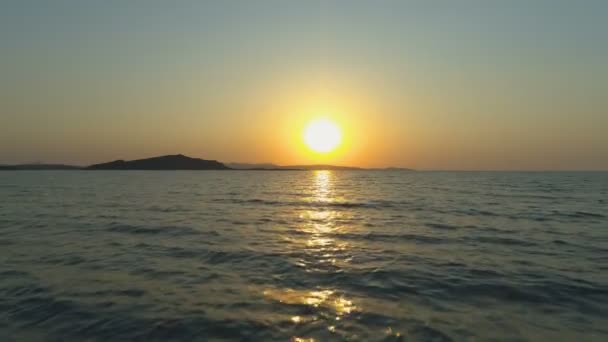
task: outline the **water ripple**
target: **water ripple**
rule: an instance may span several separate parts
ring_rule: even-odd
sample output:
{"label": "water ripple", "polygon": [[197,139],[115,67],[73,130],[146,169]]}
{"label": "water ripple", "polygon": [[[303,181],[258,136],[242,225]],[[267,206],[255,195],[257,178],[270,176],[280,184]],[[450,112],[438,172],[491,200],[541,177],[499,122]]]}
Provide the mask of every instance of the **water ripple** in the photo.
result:
{"label": "water ripple", "polygon": [[608,240],[606,204],[608,173],[519,173],[315,171],[311,172],[99,172],[69,171],[58,173],[40,171],[35,173],[8,172],[0,178],[0,303],[0,340],[103,341],[110,340],[183,341],[322,341],[603,340],[608,338],[605,319],[608,315]]}

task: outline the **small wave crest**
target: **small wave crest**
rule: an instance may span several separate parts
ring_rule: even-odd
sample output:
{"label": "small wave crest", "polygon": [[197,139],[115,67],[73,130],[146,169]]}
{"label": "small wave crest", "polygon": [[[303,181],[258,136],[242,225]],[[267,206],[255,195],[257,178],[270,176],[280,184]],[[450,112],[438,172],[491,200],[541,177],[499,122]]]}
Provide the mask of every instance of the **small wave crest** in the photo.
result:
{"label": "small wave crest", "polygon": [[220,198],[213,201],[235,204],[249,204],[260,205],[279,206],[302,207],[325,207],[348,208],[366,208],[381,209],[391,207],[395,207],[401,205],[402,203],[393,201],[383,200],[357,201],[285,201],[261,199],[256,198],[252,199],[224,198]]}
{"label": "small wave crest", "polygon": [[140,226],[125,224],[111,224],[105,231],[116,233],[130,234],[137,235],[165,235],[174,236],[193,235],[198,233],[196,229],[190,227],[184,226]]}

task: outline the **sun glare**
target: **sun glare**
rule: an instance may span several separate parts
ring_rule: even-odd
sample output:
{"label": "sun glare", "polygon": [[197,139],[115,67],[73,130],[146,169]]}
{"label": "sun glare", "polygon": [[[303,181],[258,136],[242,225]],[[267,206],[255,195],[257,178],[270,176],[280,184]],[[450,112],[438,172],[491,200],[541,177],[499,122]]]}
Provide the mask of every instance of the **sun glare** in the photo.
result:
{"label": "sun glare", "polygon": [[305,128],[303,137],[306,144],[313,151],[320,153],[327,153],[332,151],[340,145],[342,138],[342,134],[340,128],[333,122],[327,119],[318,119],[310,122]]}

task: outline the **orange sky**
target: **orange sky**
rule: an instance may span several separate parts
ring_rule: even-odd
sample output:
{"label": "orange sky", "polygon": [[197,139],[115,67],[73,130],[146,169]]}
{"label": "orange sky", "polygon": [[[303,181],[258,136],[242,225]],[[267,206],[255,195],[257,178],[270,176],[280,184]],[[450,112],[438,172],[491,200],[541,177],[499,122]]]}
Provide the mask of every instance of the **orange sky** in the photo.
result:
{"label": "orange sky", "polygon": [[[526,2],[505,5],[471,3],[351,2],[348,8],[329,1],[320,4],[269,2],[196,3],[185,6],[151,3],[145,6],[127,2],[91,4],[58,3],[33,6],[19,2],[4,7],[0,14],[0,39],[3,45],[0,72],[0,163],[45,162],[87,164],[117,159],[131,159],[176,153],[228,162],[272,162],[280,164],[326,163],[357,166],[471,170],[608,169],[608,98],[608,46],[604,41],[608,26],[604,1],[586,5],[547,1],[530,7]],[[337,150],[326,155],[313,154],[302,143],[302,130],[308,121],[321,116],[329,117],[343,129],[343,142]]]}

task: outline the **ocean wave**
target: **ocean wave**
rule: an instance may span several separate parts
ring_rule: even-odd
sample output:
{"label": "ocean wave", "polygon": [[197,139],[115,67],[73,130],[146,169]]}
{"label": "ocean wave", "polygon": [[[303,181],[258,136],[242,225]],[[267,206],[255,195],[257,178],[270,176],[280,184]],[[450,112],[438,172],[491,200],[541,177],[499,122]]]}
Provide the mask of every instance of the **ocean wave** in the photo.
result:
{"label": "ocean wave", "polygon": [[531,247],[538,246],[538,243],[529,240],[525,240],[505,237],[493,236],[478,236],[474,237],[467,237],[462,240],[478,243],[478,242],[482,243],[493,244],[504,246],[516,246]]}
{"label": "ocean wave", "polygon": [[458,226],[440,223],[426,223],[426,227],[427,226],[431,228],[443,230],[452,230],[460,228]]}
{"label": "ocean wave", "polygon": [[401,202],[381,200],[374,200],[358,202],[352,201],[342,201],[344,202],[336,201],[284,201],[261,199],[256,198],[252,199],[244,199],[232,198],[228,199],[224,198],[214,199],[213,202],[218,202],[236,204],[253,204],[273,206],[305,207],[325,207],[348,208],[367,208],[380,209],[399,206]]}
{"label": "ocean wave", "polygon": [[435,236],[415,234],[389,234],[373,232],[368,233],[329,233],[325,236],[347,240],[379,241],[383,242],[400,241],[409,241],[419,243],[435,244],[448,242],[450,239]]}
{"label": "ocean wave", "polygon": [[596,213],[579,211],[571,212],[553,211],[552,214],[557,216],[561,216],[571,218],[606,218],[606,216],[601,214]]}
{"label": "ocean wave", "polygon": [[184,226],[138,226],[126,224],[112,224],[106,228],[106,231],[114,233],[119,233],[139,235],[167,235],[172,236],[195,235],[199,233],[196,229],[190,227]]}
{"label": "ocean wave", "polygon": [[[1,189],[7,200],[19,195],[20,201],[0,201],[0,339],[13,340],[218,340],[287,341],[298,337],[320,341],[337,341],[561,339],[567,340],[606,339],[608,332],[601,324],[608,315],[608,282],[604,275],[608,270],[608,217],[603,206],[608,189],[606,175],[480,173],[420,173],[344,172],[331,174],[324,183],[317,182],[313,173],[185,173],[160,179],[158,173],[135,172],[127,174],[54,173],[52,182],[41,173],[6,175],[0,182],[20,185]],[[267,289],[293,289],[300,298],[270,298],[263,293]],[[546,192],[543,184],[572,191]],[[22,194],[23,188],[37,191]]]}
{"label": "ocean wave", "polygon": [[[188,313],[187,318],[175,318],[168,314],[157,313],[153,318],[137,314],[135,309],[144,309],[141,305],[128,307],[120,304],[114,296],[121,295],[140,297],[141,291],[126,290],[119,293],[111,292],[115,299],[93,304],[85,304],[59,298],[50,290],[38,286],[32,291],[12,291],[12,299],[0,299],[0,308],[4,308],[6,317],[19,323],[21,328],[44,332],[45,339],[54,340],[138,340],[155,341],[204,339],[209,335],[217,338],[242,340],[254,336],[260,339],[274,339],[278,337],[272,328],[261,322],[250,320],[213,319],[202,313]],[[35,292],[36,296],[24,296]]]}

